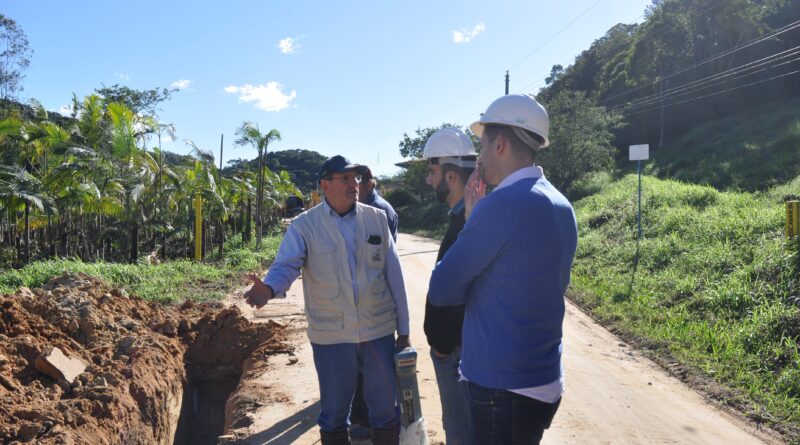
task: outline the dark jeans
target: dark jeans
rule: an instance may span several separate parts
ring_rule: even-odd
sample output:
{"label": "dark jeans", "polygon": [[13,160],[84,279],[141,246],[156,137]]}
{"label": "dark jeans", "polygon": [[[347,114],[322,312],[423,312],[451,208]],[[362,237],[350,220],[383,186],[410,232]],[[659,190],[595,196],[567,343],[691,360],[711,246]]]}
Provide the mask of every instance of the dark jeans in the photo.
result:
{"label": "dark jeans", "polygon": [[313,355],[319,383],[321,412],[317,420],[322,432],[336,432],[348,430],[350,409],[356,387],[359,370],[363,373],[363,383],[364,397],[368,407],[370,422],[374,427],[386,429],[393,428],[399,424],[399,408],[397,404],[396,377],[394,361],[394,335],[389,335],[378,339],[356,344],[347,343],[327,345],[312,344]]}
{"label": "dark jeans", "polygon": [[498,445],[539,444],[541,440],[545,429],[549,427],[560,403],[560,398],[554,405],[505,390],[488,388],[470,382],[470,400],[473,428],[472,434],[473,444],[478,445]]}
{"label": "dark jeans", "polygon": [[364,399],[363,386],[363,375],[359,371],[356,390],[353,400],[351,409],[350,418],[351,425],[360,425],[366,428],[370,427],[368,415],[368,410]]}

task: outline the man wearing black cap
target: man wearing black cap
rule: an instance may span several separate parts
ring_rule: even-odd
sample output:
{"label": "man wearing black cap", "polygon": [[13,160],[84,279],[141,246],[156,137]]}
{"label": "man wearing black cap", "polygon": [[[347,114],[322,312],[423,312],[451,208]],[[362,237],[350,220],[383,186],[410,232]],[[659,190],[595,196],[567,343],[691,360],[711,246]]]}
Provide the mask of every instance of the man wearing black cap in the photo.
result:
{"label": "man wearing black cap", "polygon": [[302,271],[305,307],[308,324],[307,332],[311,343],[319,382],[321,411],[318,420],[323,444],[349,444],[348,417],[359,371],[363,374],[365,399],[368,406],[373,444],[397,444],[399,436],[399,418],[393,357],[395,349],[409,346],[409,321],[407,300],[398,255],[384,212],[358,202],[359,166],[340,156],[333,156],[324,162],[320,172],[320,186],[325,196],[320,204],[298,216],[289,226],[274,262],[263,281],[252,273],[253,286],[244,295],[248,304],[260,308],[277,295],[283,294]]}

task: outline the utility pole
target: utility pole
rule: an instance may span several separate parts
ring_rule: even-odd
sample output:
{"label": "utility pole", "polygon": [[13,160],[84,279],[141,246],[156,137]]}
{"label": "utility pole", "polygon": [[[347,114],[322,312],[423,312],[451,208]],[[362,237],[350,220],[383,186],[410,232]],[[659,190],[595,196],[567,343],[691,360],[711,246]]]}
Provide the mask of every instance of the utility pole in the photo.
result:
{"label": "utility pole", "polygon": [[509,93],[509,83],[510,79],[509,75],[509,71],[507,69],[505,77],[505,95],[508,95]]}

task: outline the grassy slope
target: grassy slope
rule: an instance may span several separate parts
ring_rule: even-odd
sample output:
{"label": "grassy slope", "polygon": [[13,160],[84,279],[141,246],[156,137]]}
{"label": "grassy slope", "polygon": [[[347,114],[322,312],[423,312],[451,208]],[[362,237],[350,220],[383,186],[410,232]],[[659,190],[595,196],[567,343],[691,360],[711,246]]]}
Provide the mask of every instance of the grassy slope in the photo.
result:
{"label": "grassy slope", "polygon": [[782,430],[790,437],[800,433],[800,292],[797,243],[787,242],[783,233],[785,208],[781,197],[800,190],[800,178],[766,193],[719,192],[713,188],[648,177],[643,178],[643,219],[644,235],[641,243],[636,243],[636,175],[628,175],[620,180],[609,182],[599,193],[576,202],[580,239],[573,273],[570,296],[604,323],[652,348],[670,361],[678,361],[691,375],[706,377],[731,390],[724,394],[718,390],[716,394],[749,411],[753,416]]}
{"label": "grassy slope", "polygon": [[59,259],[33,263],[19,270],[6,271],[0,274],[0,293],[14,293],[20,286],[39,287],[53,277],[68,272],[83,272],[100,278],[113,285],[121,287],[148,300],[163,302],[179,302],[187,299],[198,300],[221,299],[229,291],[242,284],[242,273],[261,270],[272,261],[283,236],[271,236],[263,238],[263,245],[261,251],[255,251],[254,245],[242,245],[239,236],[228,242],[224,260],[200,263],[185,260],[168,262],[156,265],[139,264],[91,263],[84,263],[79,260]]}

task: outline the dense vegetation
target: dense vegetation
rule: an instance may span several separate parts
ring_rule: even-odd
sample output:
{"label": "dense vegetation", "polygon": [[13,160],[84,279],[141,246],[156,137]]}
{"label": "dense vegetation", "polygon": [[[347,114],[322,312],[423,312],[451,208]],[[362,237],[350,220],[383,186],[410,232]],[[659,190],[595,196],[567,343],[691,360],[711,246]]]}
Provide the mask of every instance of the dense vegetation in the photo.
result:
{"label": "dense vegetation", "polygon": [[[179,164],[167,163],[167,154],[152,143],[170,128],[144,112],[154,105],[144,102],[151,96],[117,86],[101,89],[111,97],[126,97],[125,102],[111,102],[107,97],[95,94],[74,102],[73,119],[52,119],[40,104],[34,103],[32,108],[8,106],[0,111],[0,267],[18,266],[46,258],[73,257],[88,261],[102,260],[135,262],[142,256],[155,252],[162,258],[190,258],[194,240],[193,201],[196,196],[202,197],[204,257],[215,246],[221,251],[226,237],[240,232],[247,242],[253,232],[252,221],[256,222],[256,235],[279,220],[286,196],[300,194],[286,172],[274,173],[265,167],[260,172],[247,169],[229,169],[224,176],[216,166],[212,153],[194,145],[191,156],[178,157]],[[243,145],[259,142],[256,128],[237,142]],[[259,153],[266,150],[267,140]]]}
{"label": "dense vegetation", "polygon": [[550,84],[538,94],[546,104],[563,94],[583,93],[598,105],[623,115],[625,126],[615,133],[617,147],[647,143],[655,150],[702,124],[761,105],[800,95],[800,2],[793,0],[655,0],[647,12],[646,20],[642,24],[616,25],[577,57],[574,64],[566,68],[554,66],[548,80]]}

